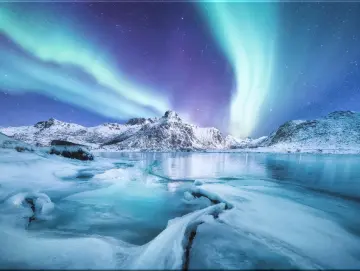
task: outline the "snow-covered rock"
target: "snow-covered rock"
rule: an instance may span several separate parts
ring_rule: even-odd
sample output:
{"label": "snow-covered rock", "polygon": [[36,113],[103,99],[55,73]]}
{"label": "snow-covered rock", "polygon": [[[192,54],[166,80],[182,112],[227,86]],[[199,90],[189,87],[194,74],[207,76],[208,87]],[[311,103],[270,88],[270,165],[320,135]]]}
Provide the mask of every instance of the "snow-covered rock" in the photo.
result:
{"label": "snow-covered rock", "polygon": [[89,160],[93,160],[94,156],[87,150],[86,146],[82,145],[75,144],[72,142],[65,141],[61,140],[52,140],[51,143],[51,147],[48,153],[62,156],[66,158],[68,158],[86,161]]}
{"label": "snow-covered rock", "polygon": [[324,117],[313,120],[294,120],[286,122],[268,137],[256,144],[256,147],[271,151],[296,152],[304,152],[347,153],[356,153],[360,151],[360,113],[351,111],[335,111]]}
{"label": "snow-covered rock", "polygon": [[28,151],[33,151],[33,147],[23,142],[16,140],[5,135],[1,133],[0,134],[0,148],[7,149],[14,149],[19,152]]}
{"label": "snow-covered rock", "polygon": [[156,150],[160,151],[173,150],[217,149],[221,149],[225,147],[225,142],[219,130],[215,128],[204,128],[184,122],[175,111],[168,111],[160,118],[136,118],[130,119],[126,124],[108,123],[93,127],[86,127],[76,124],[63,122],[52,118],[46,121],[37,122],[34,126],[28,126],[1,128],[0,131],[9,136],[21,141],[38,146],[50,146],[52,140],[63,140],[90,147],[93,149],[116,150]]}

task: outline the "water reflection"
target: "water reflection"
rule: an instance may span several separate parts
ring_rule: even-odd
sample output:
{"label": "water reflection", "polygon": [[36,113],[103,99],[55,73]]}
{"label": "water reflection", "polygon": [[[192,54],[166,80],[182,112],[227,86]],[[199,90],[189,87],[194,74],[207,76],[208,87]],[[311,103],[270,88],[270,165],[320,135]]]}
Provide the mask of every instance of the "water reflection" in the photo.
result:
{"label": "water reflection", "polygon": [[104,157],[127,161],[131,160],[136,161],[144,168],[150,168],[153,173],[172,179],[219,179],[223,180],[262,179],[269,179],[282,183],[299,185],[321,191],[326,191],[339,194],[350,197],[360,198],[360,156],[350,155],[293,154],[272,154],[250,153],[134,153],[101,153]]}

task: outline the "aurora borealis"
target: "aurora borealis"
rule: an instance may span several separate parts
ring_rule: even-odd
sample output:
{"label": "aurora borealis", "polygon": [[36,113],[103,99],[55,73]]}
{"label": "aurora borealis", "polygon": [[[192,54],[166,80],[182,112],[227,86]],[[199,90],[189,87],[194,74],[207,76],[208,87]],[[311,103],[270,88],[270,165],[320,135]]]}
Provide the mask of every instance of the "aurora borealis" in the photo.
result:
{"label": "aurora borealis", "polygon": [[[71,32],[72,27],[58,23],[55,12],[44,13],[38,11],[24,14],[18,11],[17,6],[14,10],[5,6],[0,12],[0,28],[5,36],[15,43],[25,52],[10,53],[5,49],[1,49],[1,56],[6,74],[2,80],[1,87],[10,91],[32,91],[54,96],[62,100],[111,117],[126,117],[147,115],[150,111],[145,108],[150,107],[157,113],[162,112],[168,108],[168,104],[162,98],[152,99],[149,95],[150,91],[145,87],[141,87],[122,76],[120,71],[112,67],[110,58],[102,51],[91,48],[81,36]],[[79,74],[83,76],[91,77],[92,82],[79,78]],[[70,75],[64,70],[63,65],[71,68]],[[31,58],[26,56],[27,51],[31,54]]]}
{"label": "aurora borealis", "polygon": [[58,2],[54,3],[0,3],[0,125],[28,125],[40,120],[53,117],[86,125],[95,125],[105,121],[123,121],[129,118],[158,116],[168,109],[176,110],[186,119],[200,125],[210,125],[239,137],[264,135],[269,133],[286,120],[302,118],[315,118],[335,110],[351,110],[360,111],[360,27],[360,3],[308,2],[214,3],[210,2],[192,3],[135,3]]}
{"label": "aurora borealis", "polygon": [[234,72],[234,90],[230,105],[230,122],[229,130],[231,134],[238,136],[248,136],[256,125],[259,112],[262,104],[267,95],[270,90],[270,84],[272,76],[274,51],[276,36],[276,10],[277,6],[272,3],[253,4],[249,3],[245,5],[226,3],[214,3],[208,4],[206,3],[201,5],[206,18],[209,22],[216,38],[222,48],[233,68]]}

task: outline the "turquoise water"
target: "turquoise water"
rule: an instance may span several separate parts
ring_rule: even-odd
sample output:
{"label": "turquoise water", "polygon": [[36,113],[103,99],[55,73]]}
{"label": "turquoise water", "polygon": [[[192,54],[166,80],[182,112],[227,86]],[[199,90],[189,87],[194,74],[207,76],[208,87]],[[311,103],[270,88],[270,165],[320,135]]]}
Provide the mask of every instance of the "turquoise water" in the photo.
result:
{"label": "turquoise water", "polygon": [[316,189],[325,193],[331,193],[338,194],[339,197],[349,197],[356,201],[360,199],[360,156],[352,155],[324,155],[302,154],[279,154],[245,153],[102,153],[101,155],[104,157],[141,163],[142,167],[152,167],[152,171],[166,178],[175,179],[200,179],[237,180],[262,179],[275,182],[279,184],[291,183],[292,185]]}
{"label": "turquoise water", "polygon": [[[39,157],[32,154],[20,154],[8,152],[0,155],[0,170],[4,173],[0,178],[0,267],[6,268],[131,269],[205,269],[300,268],[305,269],[360,268],[360,156],[345,155],[210,153],[100,153],[93,162],[81,162],[50,156]],[[28,217],[32,215],[31,210],[24,202],[25,197],[32,197],[37,204],[36,219],[28,224]]]}

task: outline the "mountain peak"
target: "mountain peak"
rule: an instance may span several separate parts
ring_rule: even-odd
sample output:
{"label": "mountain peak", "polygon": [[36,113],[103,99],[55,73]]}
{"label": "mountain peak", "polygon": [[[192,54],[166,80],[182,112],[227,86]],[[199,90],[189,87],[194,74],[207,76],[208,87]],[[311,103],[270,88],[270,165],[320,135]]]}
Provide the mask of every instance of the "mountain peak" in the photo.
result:
{"label": "mountain peak", "polygon": [[56,123],[59,122],[59,121],[54,118],[49,118],[49,119],[45,121],[41,121],[35,124],[34,127],[42,129],[45,128],[49,128]]}
{"label": "mountain peak", "polygon": [[336,111],[329,113],[327,117],[337,118],[338,117],[350,117],[356,114],[356,112],[347,110],[348,111]]}
{"label": "mountain peak", "polygon": [[178,114],[175,111],[169,110],[167,111],[166,111],[163,117],[163,119],[177,121],[181,121],[181,119]]}

